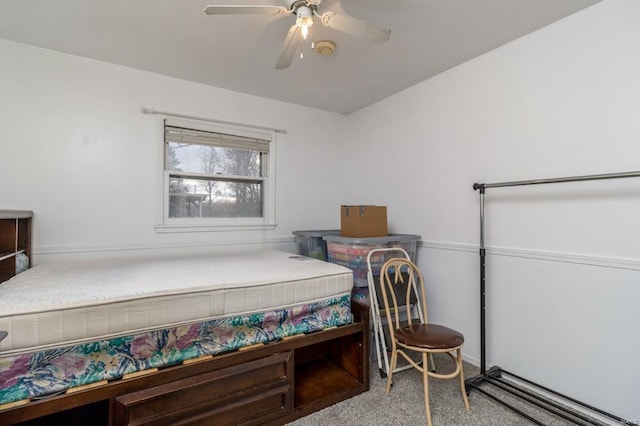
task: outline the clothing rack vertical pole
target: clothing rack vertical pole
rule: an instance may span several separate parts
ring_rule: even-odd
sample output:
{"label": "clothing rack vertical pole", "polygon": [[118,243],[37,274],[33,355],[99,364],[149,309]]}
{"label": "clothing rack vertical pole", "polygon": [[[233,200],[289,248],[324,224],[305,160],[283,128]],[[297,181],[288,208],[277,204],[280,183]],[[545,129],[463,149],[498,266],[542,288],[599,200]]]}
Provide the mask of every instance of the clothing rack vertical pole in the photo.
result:
{"label": "clothing rack vertical pole", "polygon": [[480,266],[480,319],[481,335],[480,372],[483,376],[486,372],[486,275],[486,252],[484,242],[484,206],[485,190],[484,186],[479,187],[480,201],[480,246],[479,250]]}
{"label": "clothing rack vertical pole", "polygon": [[[479,386],[483,384],[490,384],[508,393],[512,396],[520,399],[578,425],[602,425],[603,423],[589,416],[569,408],[565,405],[552,402],[529,389],[537,389],[553,395],[561,401],[567,402],[622,423],[626,423],[624,419],[558,392],[495,366],[486,371],[486,259],[485,236],[485,194],[487,188],[492,188],[557,183],[640,177],[640,171],[629,172],[579,176],[494,183],[473,183],[473,190],[479,190],[480,212],[480,244],[479,248],[480,268],[480,374],[465,381],[467,394],[474,389],[536,424],[543,424],[513,405],[503,400],[499,396],[488,393]],[[503,379],[503,375],[509,376],[521,382],[526,383],[528,387],[524,387]]]}

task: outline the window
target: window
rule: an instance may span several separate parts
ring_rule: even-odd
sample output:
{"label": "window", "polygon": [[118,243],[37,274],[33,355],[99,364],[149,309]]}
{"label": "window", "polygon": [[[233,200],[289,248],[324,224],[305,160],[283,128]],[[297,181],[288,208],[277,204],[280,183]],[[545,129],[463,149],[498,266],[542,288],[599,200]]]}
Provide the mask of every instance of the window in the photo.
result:
{"label": "window", "polygon": [[175,227],[212,227],[219,226],[258,227],[273,226],[273,204],[272,173],[273,161],[271,135],[243,129],[226,129],[191,123],[175,123],[165,120],[164,127],[164,170],[163,211],[164,225]]}

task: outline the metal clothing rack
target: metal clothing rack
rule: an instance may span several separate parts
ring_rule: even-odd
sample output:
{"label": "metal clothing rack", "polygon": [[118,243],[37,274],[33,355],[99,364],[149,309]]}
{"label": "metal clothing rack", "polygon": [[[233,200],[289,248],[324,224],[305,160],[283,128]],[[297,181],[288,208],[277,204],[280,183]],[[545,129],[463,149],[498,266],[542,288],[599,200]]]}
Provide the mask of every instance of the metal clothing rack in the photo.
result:
{"label": "metal clothing rack", "polygon": [[[627,423],[625,419],[582,402],[512,373],[505,371],[497,365],[486,371],[486,251],[484,241],[484,201],[486,189],[493,188],[558,183],[640,177],[640,171],[629,172],[531,180],[494,183],[473,183],[473,190],[479,190],[480,200],[480,323],[481,334],[480,374],[465,381],[467,394],[474,389],[534,423],[543,426],[543,423],[496,395],[489,393],[480,387],[484,384],[489,384],[515,397],[578,425],[603,425],[600,421],[569,408],[565,404],[574,405],[624,424]],[[537,389],[551,395],[556,399],[566,404],[558,403],[530,390]],[[504,379],[503,374],[527,385],[525,387]]]}

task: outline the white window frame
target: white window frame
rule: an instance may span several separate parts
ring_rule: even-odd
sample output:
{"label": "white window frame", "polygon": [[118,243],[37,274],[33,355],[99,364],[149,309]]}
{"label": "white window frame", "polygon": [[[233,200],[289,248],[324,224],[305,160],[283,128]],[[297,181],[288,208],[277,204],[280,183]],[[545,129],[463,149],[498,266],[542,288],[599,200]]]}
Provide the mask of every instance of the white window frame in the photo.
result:
{"label": "white window frame", "polygon": [[[235,231],[268,230],[276,228],[275,186],[276,132],[237,125],[220,124],[212,122],[171,117],[167,116],[160,116],[160,133],[158,147],[159,158],[158,209],[155,230],[159,233],[192,232]],[[263,182],[263,216],[255,218],[169,218],[169,171],[165,169],[165,123],[170,126],[182,127],[259,139],[269,140],[269,153],[263,156],[265,174]]]}

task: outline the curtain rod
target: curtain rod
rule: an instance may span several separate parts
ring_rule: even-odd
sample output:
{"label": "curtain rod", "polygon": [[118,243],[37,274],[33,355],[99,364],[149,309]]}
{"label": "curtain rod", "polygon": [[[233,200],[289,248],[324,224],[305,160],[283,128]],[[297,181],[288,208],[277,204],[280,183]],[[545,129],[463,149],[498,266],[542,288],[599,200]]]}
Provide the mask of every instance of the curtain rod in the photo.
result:
{"label": "curtain rod", "polygon": [[473,189],[475,190],[489,188],[514,186],[531,185],[540,184],[557,183],[598,180],[624,178],[640,177],[640,171],[635,171],[633,172],[626,172],[578,176],[558,178],[541,179],[518,181],[495,183],[473,183]]}
{"label": "curtain rod", "polygon": [[273,131],[277,133],[281,133],[286,134],[288,130],[280,128],[273,128],[264,126],[254,125],[222,120],[206,118],[196,116],[174,113],[155,110],[143,107],[141,109],[142,113],[148,114],[165,115],[174,117],[190,119],[194,119],[202,121],[206,121],[221,124],[231,125],[256,129],[263,130]]}

